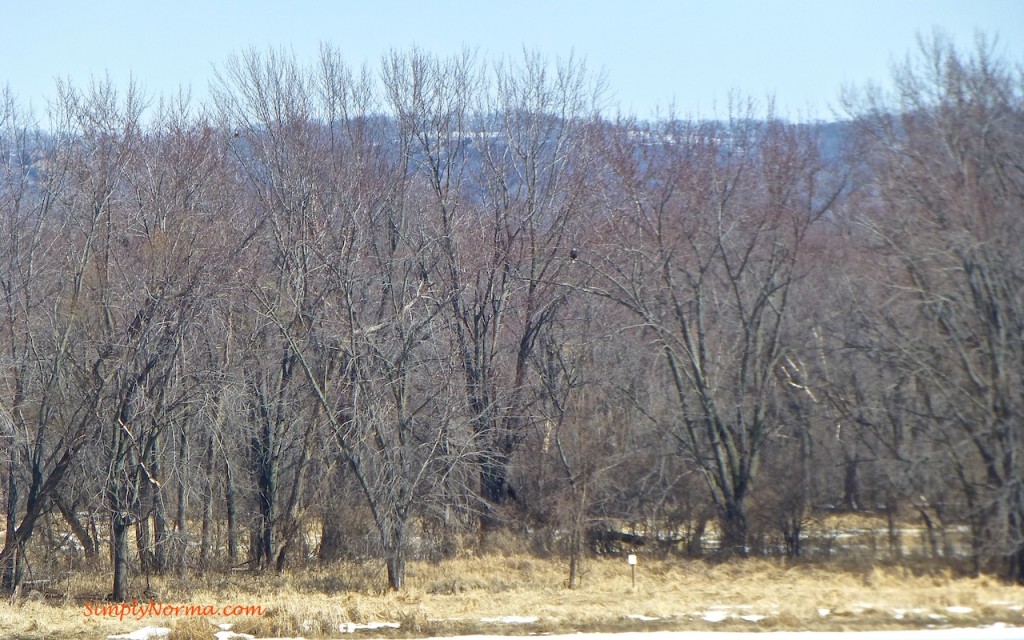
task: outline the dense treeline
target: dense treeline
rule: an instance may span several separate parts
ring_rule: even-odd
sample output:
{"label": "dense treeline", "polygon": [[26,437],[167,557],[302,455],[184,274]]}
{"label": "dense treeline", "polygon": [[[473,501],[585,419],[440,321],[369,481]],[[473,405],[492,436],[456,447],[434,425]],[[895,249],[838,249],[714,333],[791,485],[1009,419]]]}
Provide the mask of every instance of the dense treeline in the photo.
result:
{"label": "dense treeline", "polygon": [[308,67],[281,52],[248,52],[222,66],[208,105],[182,97],[146,100],[138,88],[62,86],[42,125],[6,94],[0,109],[0,361],[5,536],[0,561],[5,588],[83,563],[111,569],[114,599],[128,598],[132,575],[245,567],[258,571],[346,557],[383,560],[391,588],[401,589],[408,557],[440,558],[500,529],[568,555],[573,586],[584,549],[647,542],[683,554],[805,553],[806,526],[822,509],[871,510],[924,522],[937,562],[971,561],[971,569],[1024,580],[1024,81],[983,44],[966,56],[938,37],[895,74],[895,94],[866,93],[848,100],[849,120],[826,126],[787,123],[767,109],[736,101],[717,121],[609,119],[604,85],[577,60],[552,64],[534,55],[492,66],[469,54],[443,58],[416,51],[391,53],[376,69],[352,69],[329,47]]}

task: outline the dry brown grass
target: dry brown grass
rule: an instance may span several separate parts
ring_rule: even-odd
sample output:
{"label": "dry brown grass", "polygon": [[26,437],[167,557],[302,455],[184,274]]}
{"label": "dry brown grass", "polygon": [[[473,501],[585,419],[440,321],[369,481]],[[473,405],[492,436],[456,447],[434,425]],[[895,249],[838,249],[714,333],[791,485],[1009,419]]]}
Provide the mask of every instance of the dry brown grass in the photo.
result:
{"label": "dry brown grass", "polygon": [[[629,568],[623,559],[592,559],[585,561],[582,587],[572,591],[565,588],[567,570],[564,562],[521,555],[465,556],[436,564],[411,562],[406,590],[399,593],[381,592],[384,576],[378,564],[341,564],[327,568],[296,569],[279,576],[225,575],[154,580],[151,586],[162,603],[262,605],[267,613],[260,617],[218,618],[154,617],[115,619],[84,616],[86,599],[107,587],[103,576],[74,576],[61,587],[65,592],[0,604],[0,626],[4,638],[99,638],[148,626],[172,627],[171,640],[213,639],[214,624],[233,621],[235,630],[261,636],[341,637],[340,625],[375,621],[400,622],[402,628],[355,632],[366,637],[401,637],[474,633],[516,634],[605,630],[684,629],[744,630],[905,628],[947,624],[1023,623],[1024,592],[988,578],[959,578],[946,573],[921,573],[899,568],[851,568],[756,559],[719,564],[679,560],[640,559],[635,588],[631,586]],[[536,623],[516,625],[480,621],[505,616],[537,616]]]}

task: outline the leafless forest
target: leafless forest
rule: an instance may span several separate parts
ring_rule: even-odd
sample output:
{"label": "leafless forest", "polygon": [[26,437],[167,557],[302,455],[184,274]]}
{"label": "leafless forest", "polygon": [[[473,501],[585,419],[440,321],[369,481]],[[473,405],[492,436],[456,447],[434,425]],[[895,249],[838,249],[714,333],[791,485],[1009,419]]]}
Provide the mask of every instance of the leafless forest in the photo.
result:
{"label": "leafless forest", "polygon": [[328,45],[318,61],[300,61],[277,51],[250,51],[221,64],[209,102],[147,96],[143,88],[60,85],[57,103],[31,113],[9,91],[0,103],[0,490],[6,531],[0,557],[4,589],[85,567],[110,572],[113,599],[126,599],[142,576],[169,572],[268,571],[347,558],[383,563],[391,589],[402,589],[408,559],[449,557],[496,533],[525,541],[539,553],[564,553],[575,585],[581,556],[629,548],[683,556],[825,553],[808,539],[807,525],[823,513],[867,511],[888,516],[894,538],[908,521],[923,528],[931,562],[1024,582],[1024,74],[985,44],[964,53],[936,36],[894,71],[894,92],[852,91],[836,124],[792,124],[774,114],[769,103],[735,99],[716,119],[643,121],[613,116],[611,88],[578,61],[552,62],[531,54],[497,65],[471,53],[444,58],[416,50],[393,52],[377,65],[353,69]]}

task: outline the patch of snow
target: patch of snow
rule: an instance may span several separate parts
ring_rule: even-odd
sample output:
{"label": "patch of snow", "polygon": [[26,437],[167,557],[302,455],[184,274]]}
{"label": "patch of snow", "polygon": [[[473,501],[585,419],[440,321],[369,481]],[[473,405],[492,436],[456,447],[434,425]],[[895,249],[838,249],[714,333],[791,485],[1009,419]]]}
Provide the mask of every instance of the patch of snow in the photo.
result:
{"label": "patch of snow", "polygon": [[[846,632],[813,632],[799,631],[758,633],[757,639],[762,640],[963,640],[967,638],[974,640],[1024,640],[1024,628],[1010,628],[974,627],[970,628],[959,628]],[[546,636],[543,640],[752,640],[754,631],[709,631],[602,633]],[[503,636],[462,636],[457,640],[509,640]]]}
{"label": "patch of snow", "polygon": [[[1024,629],[997,624],[984,627],[846,632],[807,632],[803,631],[771,632],[757,636],[765,640],[962,640],[967,637],[973,640],[1024,640]],[[725,632],[721,631],[685,632],[674,632],[597,633],[547,636],[544,640],[751,640],[751,631]],[[146,640],[167,635],[170,629],[147,627],[128,634],[109,637],[118,640]],[[463,636],[458,640],[509,640],[504,636],[478,636]],[[234,634],[234,637],[253,638],[247,634]],[[301,638],[280,639],[279,640],[301,640]],[[230,631],[221,631],[216,634],[226,633]],[[262,638],[258,640],[274,640]]]}
{"label": "patch of snow", "polygon": [[894,619],[898,620],[902,620],[905,618],[907,611],[903,609],[893,609],[893,615]]}
{"label": "patch of snow", "polygon": [[826,617],[831,614],[831,610],[827,608],[819,608],[818,607],[817,612],[820,617]]}
{"label": "patch of snow", "polygon": [[135,631],[125,634],[107,636],[109,640],[148,640],[151,638],[158,638],[166,636],[171,632],[171,628],[161,627],[144,627]]}
{"label": "patch of snow", "polygon": [[343,623],[339,625],[339,630],[343,633],[353,633],[358,630],[374,630],[384,628],[400,628],[400,623],[394,622],[380,622],[374,621],[364,624],[360,624],[349,622]]}
{"label": "patch of snow", "polygon": [[1009,605],[1006,609],[1013,611],[1019,611],[1024,610],[1024,605]]}
{"label": "patch of snow", "polygon": [[661,619],[657,617],[648,616],[640,614],[628,614],[624,617],[631,619],[641,621],[655,621]]}
{"label": "patch of snow", "polygon": [[234,627],[234,623],[224,623],[217,625],[222,631],[229,631]]}
{"label": "patch of snow", "polygon": [[366,624],[365,628],[369,629],[392,628],[399,629],[402,623],[394,622],[371,622]]}
{"label": "patch of snow", "polygon": [[248,640],[255,640],[255,636],[248,634],[238,633],[228,630],[223,630],[215,633],[214,636],[217,640],[233,640],[237,639]]}
{"label": "patch of snow", "polygon": [[504,617],[482,618],[479,621],[486,623],[520,624],[530,624],[535,623],[540,619],[536,616],[502,616]]}
{"label": "patch of snow", "polygon": [[766,616],[757,614],[748,614],[739,616],[741,620],[754,623],[759,622],[767,617]]}
{"label": "patch of snow", "polygon": [[951,606],[946,608],[947,612],[954,614],[969,614],[974,611],[972,608],[963,606]]}
{"label": "patch of snow", "polygon": [[702,619],[707,622],[716,623],[721,622],[725,620],[729,617],[728,613],[724,611],[719,610],[717,611],[707,611],[702,615]]}

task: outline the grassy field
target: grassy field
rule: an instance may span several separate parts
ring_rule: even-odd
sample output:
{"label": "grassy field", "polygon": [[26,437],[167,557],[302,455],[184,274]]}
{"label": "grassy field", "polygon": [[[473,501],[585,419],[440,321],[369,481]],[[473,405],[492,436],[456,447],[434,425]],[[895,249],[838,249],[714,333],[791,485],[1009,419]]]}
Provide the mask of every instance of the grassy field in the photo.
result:
{"label": "grassy field", "polygon": [[[397,594],[378,591],[385,581],[379,564],[339,564],[327,569],[298,569],[279,575],[230,574],[183,578],[163,577],[150,583],[157,602],[174,605],[227,606],[261,606],[264,616],[127,616],[123,619],[97,615],[97,596],[107,589],[106,576],[70,576],[64,584],[0,605],[0,629],[4,638],[45,639],[100,638],[149,626],[171,627],[171,640],[212,639],[218,623],[234,623],[233,630],[263,637],[352,637],[343,631],[349,623],[398,622],[401,627],[354,631],[353,635],[367,637],[414,637],[473,633],[522,634],[583,631],[670,630],[839,630],[917,628],[929,626],[970,626],[997,622],[1024,625],[1024,591],[989,578],[959,578],[946,573],[921,573],[902,568],[855,567],[754,559],[717,564],[675,559],[657,560],[641,556],[633,588],[629,567],[622,558],[587,559],[580,589],[566,590],[567,567],[563,561],[523,555],[471,555],[434,564],[410,563],[407,589]],[[510,615],[524,618],[515,623],[500,620]]]}

